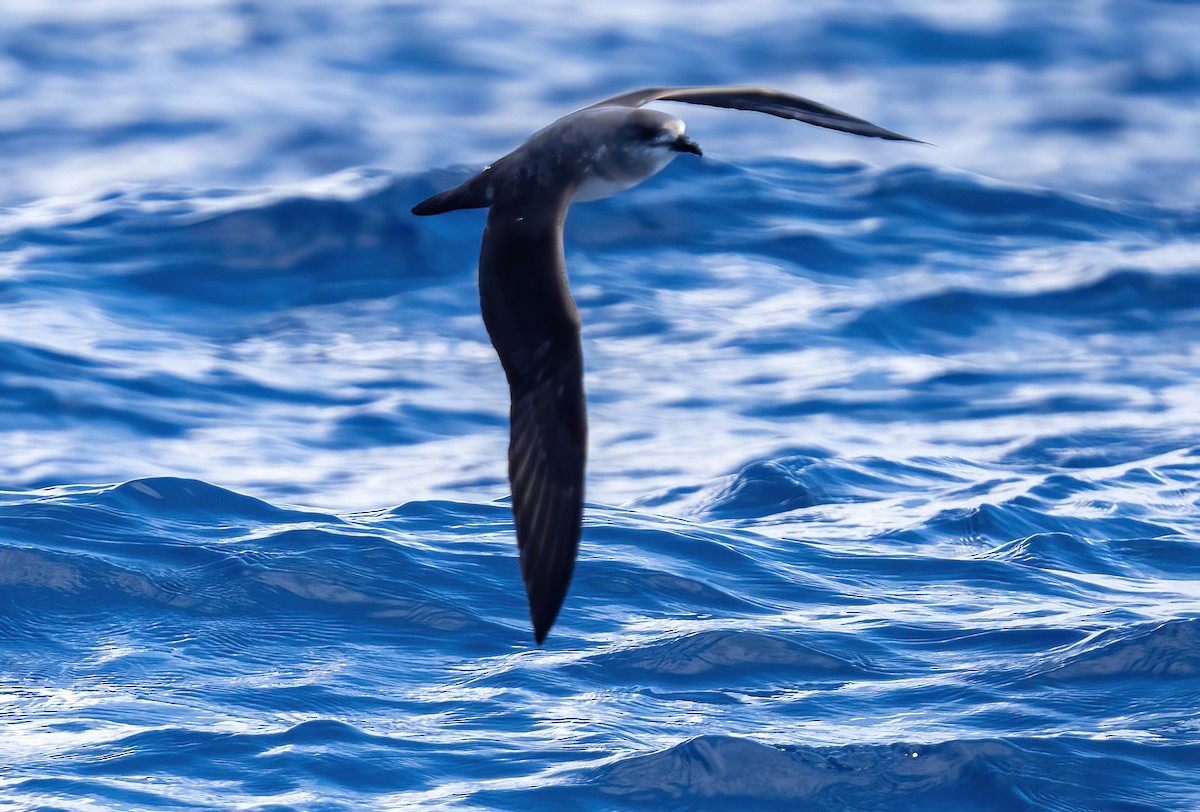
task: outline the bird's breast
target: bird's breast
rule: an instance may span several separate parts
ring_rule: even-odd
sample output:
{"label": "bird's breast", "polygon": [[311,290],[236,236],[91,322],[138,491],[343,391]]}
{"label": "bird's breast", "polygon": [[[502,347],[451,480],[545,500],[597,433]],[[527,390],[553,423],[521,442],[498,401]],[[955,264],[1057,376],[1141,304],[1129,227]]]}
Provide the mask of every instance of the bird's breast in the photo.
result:
{"label": "bird's breast", "polygon": [[570,202],[584,202],[605,198],[635,186],[660,171],[672,161],[677,154],[665,148],[640,149],[623,153],[609,153],[603,146],[592,161],[592,169],[576,187]]}
{"label": "bird's breast", "polygon": [[641,182],[645,177],[633,177],[611,178],[595,175],[589,175],[576,187],[570,202],[584,202],[603,199],[630,188]]}

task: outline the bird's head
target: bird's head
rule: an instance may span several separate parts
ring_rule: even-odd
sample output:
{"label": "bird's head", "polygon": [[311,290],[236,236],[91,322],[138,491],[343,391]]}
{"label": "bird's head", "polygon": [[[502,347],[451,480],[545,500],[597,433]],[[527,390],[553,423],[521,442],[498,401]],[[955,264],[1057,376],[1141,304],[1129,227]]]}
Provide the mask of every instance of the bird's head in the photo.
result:
{"label": "bird's head", "polygon": [[663,166],[679,153],[685,152],[700,156],[703,152],[697,143],[686,137],[684,122],[674,116],[652,109],[638,108],[629,110],[626,120],[618,133],[618,139],[629,152],[664,161]]}
{"label": "bird's head", "polygon": [[642,108],[602,107],[583,110],[575,114],[576,133],[582,134],[587,170],[573,196],[575,202],[599,199],[629,188],[658,173],[682,152],[701,155],[701,147],[684,135],[685,124],[680,120],[660,111]]}

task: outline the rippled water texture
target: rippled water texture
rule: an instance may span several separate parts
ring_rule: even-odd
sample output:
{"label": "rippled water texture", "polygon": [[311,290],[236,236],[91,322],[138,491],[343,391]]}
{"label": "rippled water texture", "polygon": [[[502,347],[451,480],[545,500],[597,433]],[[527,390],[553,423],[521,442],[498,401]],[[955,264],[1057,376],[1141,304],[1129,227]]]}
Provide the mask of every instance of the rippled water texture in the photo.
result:
{"label": "rippled water texture", "polygon": [[[1194,810],[1200,807],[1200,174],[1200,7],[1185,3],[751,4],[642,3],[609,13],[560,4],[158,3],[106,0],[70,8],[34,1],[0,12],[0,144],[0,584],[0,810],[252,809],[257,810],[467,809]],[[583,326],[592,432],[584,540],[572,593],[545,648],[533,647],[506,498],[507,388],[479,318],[474,275],[481,212],[417,220],[407,210],[576,106],[641,84],[765,81],[810,96],[939,146],[871,142],[750,114],[677,108],[707,156],[682,158],[639,190],[572,210],[565,246]]]}

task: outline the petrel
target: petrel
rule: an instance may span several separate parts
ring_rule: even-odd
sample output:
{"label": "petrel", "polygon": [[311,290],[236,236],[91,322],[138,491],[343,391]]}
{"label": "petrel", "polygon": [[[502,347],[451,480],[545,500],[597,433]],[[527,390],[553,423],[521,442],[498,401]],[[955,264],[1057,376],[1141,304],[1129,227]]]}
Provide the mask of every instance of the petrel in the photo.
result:
{"label": "petrel", "polygon": [[684,122],[666,113],[642,107],[652,101],[671,101],[759,112],[863,136],[902,141],[914,140],[808,99],[761,87],[702,86],[644,89],[618,95],[569,114],[530,136],[523,144],[459,186],[427,198],[412,209],[413,215],[433,215],[460,209],[489,208],[479,260],[479,287],[483,320],[507,377],[511,399],[510,416],[509,475],[519,556],[535,638],[540,647],[561,609],[573,574],[581,532],[587,431],[579,316],[568,287],[563,248],[563,225],[570,204],[604,198],[634,186],[660,171],[680,153],[703,154],[698,144],[686,136]]}

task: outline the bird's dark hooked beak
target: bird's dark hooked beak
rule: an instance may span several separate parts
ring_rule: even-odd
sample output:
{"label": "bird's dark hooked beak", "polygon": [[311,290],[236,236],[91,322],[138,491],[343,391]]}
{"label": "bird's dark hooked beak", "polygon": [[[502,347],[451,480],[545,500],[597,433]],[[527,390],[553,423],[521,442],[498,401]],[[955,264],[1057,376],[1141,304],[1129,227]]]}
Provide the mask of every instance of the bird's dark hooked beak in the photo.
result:
{"label": "bird's dark hooked beak", "polygon": [[695,142],[683,135],[682,134],[670,144],[672,150],[679,152],[685,152],[700,156],[704,155],[699,145]]}

